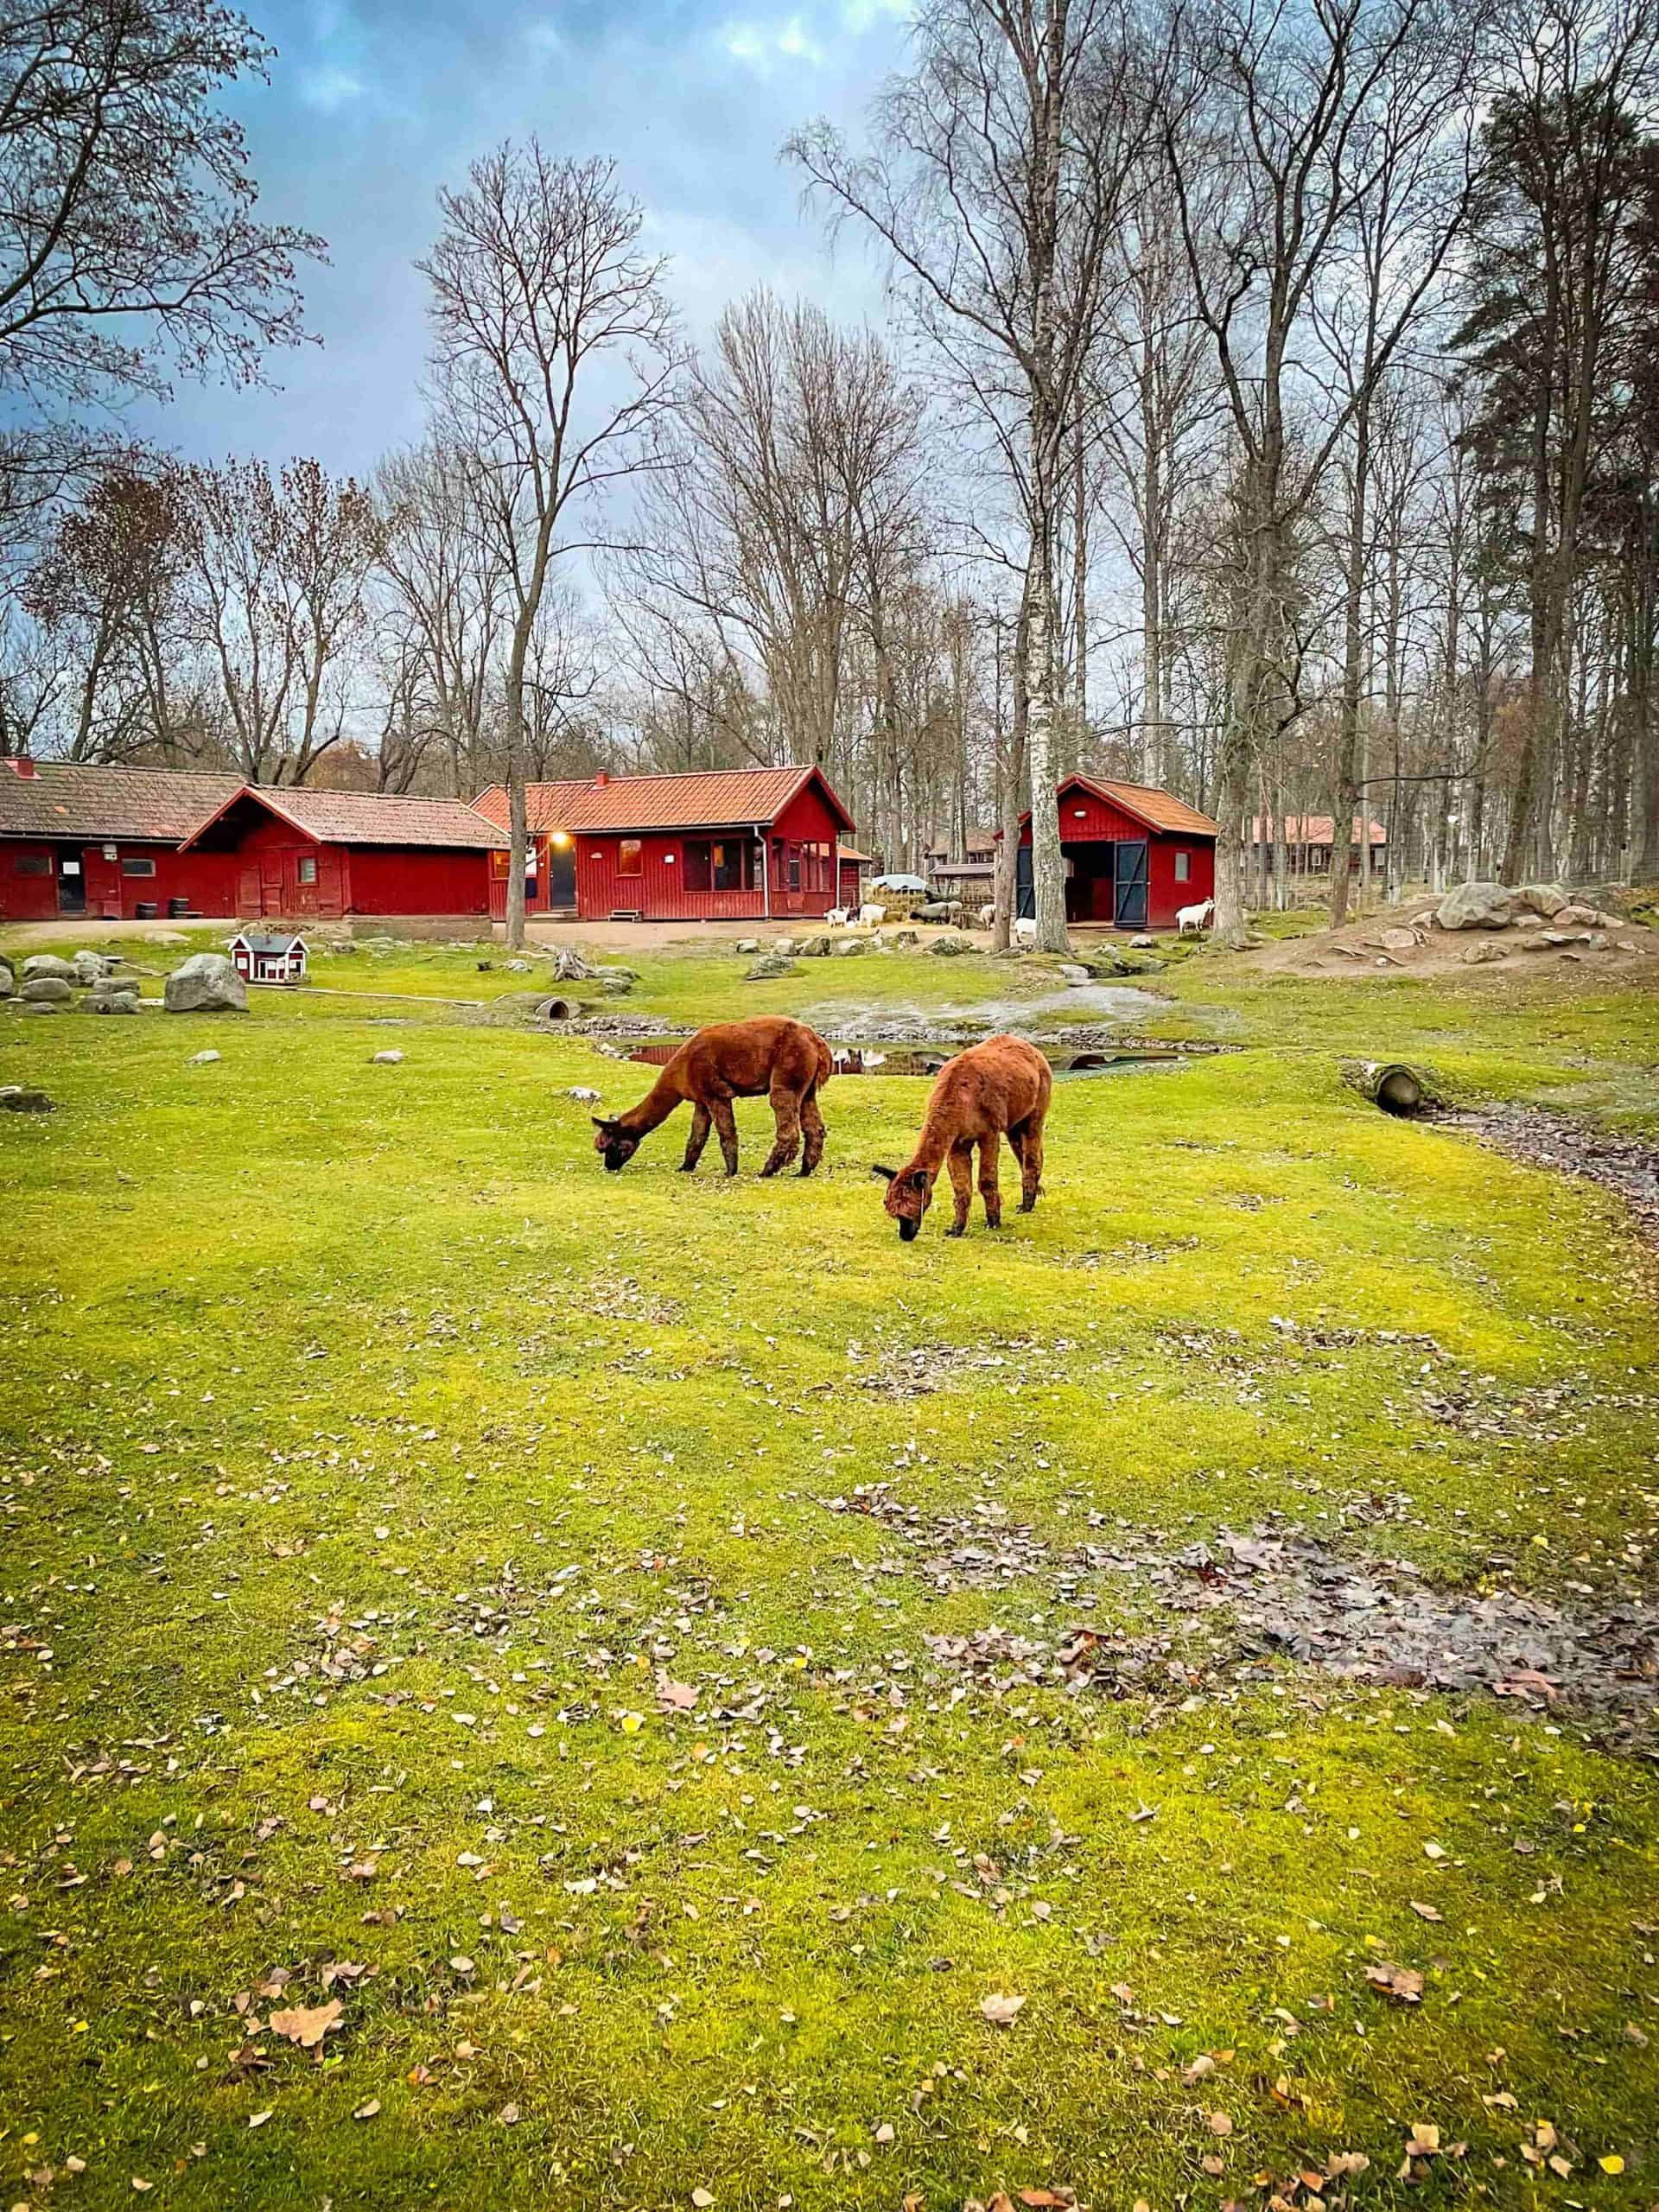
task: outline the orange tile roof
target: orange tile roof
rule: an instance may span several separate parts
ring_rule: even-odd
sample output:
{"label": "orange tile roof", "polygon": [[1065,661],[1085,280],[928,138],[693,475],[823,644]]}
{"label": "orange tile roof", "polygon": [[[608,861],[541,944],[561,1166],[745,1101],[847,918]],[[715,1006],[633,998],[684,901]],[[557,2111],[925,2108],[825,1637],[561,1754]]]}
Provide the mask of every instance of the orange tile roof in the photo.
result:
{"label": "orange tile roof", "polygon": [[[557,829],[585,833],[738,827],[773,821],[810,781],[817,777],[833,807],[849,829],[852,819],[818,770],[809,766],[745,770],[722,770],[671,775],[613,778],[605,782],[530,784],[526,790],[528,826],[536,830]],[[502,827],[507,823],[507,796],[501,785],[492,785],[474,802],[478,810]]]}
{"label": "orange tile roof", "polygon": [[201,813],[192,824],[188,842],[193,842],[238,800],[253,800],[321,842],[423,848],[499,849],[505,841],[498,827],[462,800],[291,787],[274,787],[238,784],[222,803]]}
{"label": "orange tile roof", "polygon": [[14,837],[149,841],[175,844],[241,787],[242,779],[234,774],[176,770],[105,766],[48,761],[23,764],[34,772],[19,774],[17,763],[0,762],[0,836]]}
{"label": "orange tile roof", "polygon": [[[1294,844],[1327,845],[1333,843],[1334,817],[1327,815],[1287,816],[1283,819],[1285,841]],[[1383,824],[1372,818],[1370,824],[1370,840],[1373,844],[1386,844],[1388,834]],[[1264,817],[1254,817],[1251,828],[1251,842],[1259,842],[1262,841]],[[1362,836],[1361,818],[1356,815],[1352,819],[1351,835],[1352,842],[1357,844]],[[1267,836],[1270,841],[1274,833],[1272,820],[1268,821]]]}
{"label": "orange tile roof", "polygon": [[[1122,782],[1102,780],[1077,772],[1062,779],[1058,790],[1062,792],[1078,785],[1154,829],[1172,833],[1219,837],[1219,824],[1165,790]],[[1028,810],[1021,817],[1022,825],[1030,819]]]}

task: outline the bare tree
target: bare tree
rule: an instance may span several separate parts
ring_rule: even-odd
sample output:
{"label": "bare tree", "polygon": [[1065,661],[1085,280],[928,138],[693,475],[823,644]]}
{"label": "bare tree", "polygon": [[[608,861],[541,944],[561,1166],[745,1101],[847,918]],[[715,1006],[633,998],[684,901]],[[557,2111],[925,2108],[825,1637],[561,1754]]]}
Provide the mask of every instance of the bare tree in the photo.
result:
{"label": "bare tree", "polygon": [[1059,648],[1055,567],[1067,483],[1066,448],[1090,351],[1096,340],[1124,183],[1142,143],[1148,105],[1144,59],[1132,17],[1103,0],[932,0],[917,19],[918,67],[890,86],[874,111],[876,152],[857,159],[825,123],[794,136],[785,149],[839,217],[856,216],[890,256],[925,325],[958,377],[1005,425],[1016,416],[1020,427],[1020,488],[1029,530],[1029,582],[1024,624],[1037,943],[1062,950],[1067,942],[1055,771]]}
{"label": "bare tree", "polygon": [[505,936],[513,947],[524,944],[526,828],[524,772],[526,671],[537,621],[575,510],[652,461],[647,438],[669,397],[675,362],[671,313],[659,287],[664,264],[639,251],[642,209],[618,191],[612,163],[552,159],[533,137],[523,149],[508,143],[472,166],[465,189],[441,193],[442,233],[421,269],[430,284],[429,308],[441,430],[476,471],[477,496],[503,563],[511,619],[505,675],[504,744],[512,829]]}
{"label": "bare tree", "polygon": [[380,543],[379,521],[370,496],[350,479],[335,481],[313,460],[288,465],[275,480],[263,463],[246,461],[184,468],[179,478],[188,560],[184,585],[192,639],[217,675],[221,708],[237,766],[249,781],[302,783],[318,758],[345,735],[347,706],[345,689],[353,650],[365,631],[366,592]]}
{"label": "bare tree", "polygon": [[[1469,194],[1474,93],[1467,67],[1469,13],[1444,0],[1317,0],[1306,10],[1257,7],[1253,0],[1214,0],[1180,25],[1181,87],[1167,105],[1162,138],[1198,313],[1211,338],[1238,450],[1243,563],[1231,632],[1227,701],[1217,762],[1217,933],[1234,945],[1244,941],[1242,832],[1258,757],[1285,692],[1286,586],[1296,527],[1313,513],[1340,440],[1398,353],[1456,236]],[[1357,225],[1411,149],[1448,142],[1447,166],[1465,149],[1462,178],[1403,281],[1382,302],[1347,391],[1321,410],[1303,380],[1300,349],[1319,302],[1351,270]],[[1218,166],[1228,188],[1212,189]]]}
{"label": "bare tree", "polygon": [[257,377],[266,348],[296,343],[302,336],[295,260],[322,254],[322,241],[300,229],[257,223],[242,128],[213,105],[220,92],[246,77],[264,77],[272,50],[239,14],[200,0],[23,0],[0,13],[0,388],[82,401],[125,391],[162,391],[169,365],[194,373],[220,368],[241,382]]}

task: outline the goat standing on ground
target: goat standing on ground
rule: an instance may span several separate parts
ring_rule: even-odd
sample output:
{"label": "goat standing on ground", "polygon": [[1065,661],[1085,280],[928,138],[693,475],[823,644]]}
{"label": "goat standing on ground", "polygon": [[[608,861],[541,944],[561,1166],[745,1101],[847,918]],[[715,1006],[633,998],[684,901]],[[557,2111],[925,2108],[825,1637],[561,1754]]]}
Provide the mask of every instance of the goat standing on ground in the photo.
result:
{"label": "goat standing on ground", "polygon": [[1212,920],[1215,911],[1215,902],[1212,897],[1202,902],[1180,908],[1177,910],[1178,937],[1185,936],[1190,929],[1196,934],[1201,934]]}
{"label": "goat standing on ground", "polygon": [[966,1229],[972,1194],[971,1156],[976,1145],[979,1151],[979,1186],[989,1229],[1001,1225],[998,1161],[1001,1137],[1005,1133],[1022,1169],[1020,1211],[1032,1211],[1039,1192],[1044,1158],[1044,1126],[1052,1096],[1052,1075],[1045,1057],[1027,1041],[1005,1034],[993,1037],[947,1061],[933,1084],[918,1143],[911,1161],[897,1171],[876,1166],[872,1172],[888,1184],[885,1211],[897,1220],[901,1240],[911,1241],[918,1235],[941,1166],[949,1164],[956,1211],[949,1236],[961,1236]]}
{"label": "goat standing on ground", "polygon": [[717,1131],[728,1176],[738,1172],[738,1138],[731,1102],[736,1097],[769,1096],[776,1122],[776,1140],[761,1174],[770,1177],[789,1165],[805,1140],[801,1174],[809,1176],[822,1159],[826,1134],[816,1093],[833,1071],[830,1047],[811,1028],[788,1017],[767,1015],[702,1028],[677,1050],[644,1099],[618,1117],[593,1116],[596,1129],[594,1144],[608,1172],[620,1172],[645,1136],[684,1103],[691,1103],[693,1118],[681,1172],[695,1171],[712,1127]]}

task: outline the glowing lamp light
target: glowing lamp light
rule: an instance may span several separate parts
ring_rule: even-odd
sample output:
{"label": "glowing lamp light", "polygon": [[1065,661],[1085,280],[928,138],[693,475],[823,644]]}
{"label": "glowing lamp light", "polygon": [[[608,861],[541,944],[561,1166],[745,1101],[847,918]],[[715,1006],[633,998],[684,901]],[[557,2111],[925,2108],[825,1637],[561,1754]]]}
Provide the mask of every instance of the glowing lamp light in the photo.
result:
{"label": "glowing lamp light", "polygon": [[551,834],[550,842],[555,848],[563,849],[568,846],[571,842],[569,833],[558,830]]}

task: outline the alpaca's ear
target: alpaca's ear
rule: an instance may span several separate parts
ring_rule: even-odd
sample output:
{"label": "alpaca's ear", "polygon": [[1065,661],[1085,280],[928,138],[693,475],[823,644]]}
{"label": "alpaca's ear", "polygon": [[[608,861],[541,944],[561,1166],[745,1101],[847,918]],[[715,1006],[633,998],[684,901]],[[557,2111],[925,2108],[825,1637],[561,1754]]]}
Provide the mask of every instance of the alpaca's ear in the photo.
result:
{"label": "alpaca's ear", "polygon": [[615,1119],[594,1116],[590,1117],[595,1127],[607,1131],[615,1131],[620,1126],[620,1122]]}
{"label": "alpaca's ear", "polygon": [[891,1168],[878,1165],[872,1165],[870,1173],[877,1179],[891,1183],[896,1179],[897,1171]]}
{"label": "alpaca's ear", "polygon": [[929,1184],[929,1178],[926,1171],[923,1169],[916,1169],[910,1174],[909,1180],[912,1188],[919,1191],[926,1190]]}

